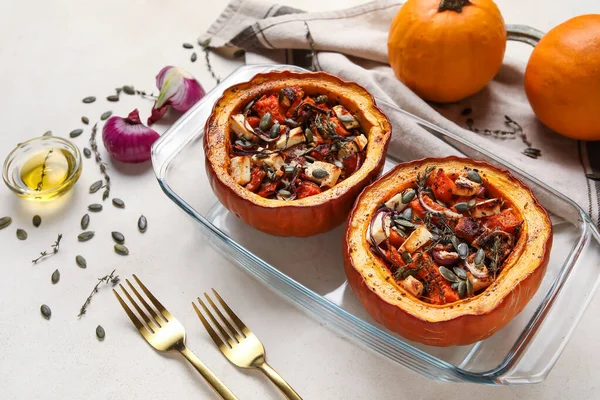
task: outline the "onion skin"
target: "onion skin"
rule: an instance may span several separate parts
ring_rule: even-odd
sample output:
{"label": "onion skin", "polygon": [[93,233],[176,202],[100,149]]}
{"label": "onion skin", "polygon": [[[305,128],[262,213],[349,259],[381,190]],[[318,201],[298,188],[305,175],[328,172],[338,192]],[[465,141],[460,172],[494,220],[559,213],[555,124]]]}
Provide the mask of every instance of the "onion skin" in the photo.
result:
{"label": "onion skin", "polygon": [[102,137],[105,148],[112,157],[120,161],[128,163],[138,163],[148,161],[151,157],[151,148],[153,143],[159,138],[159,134],[155,131],[147,126],[143,125],[139,117],[139,111],[135,109],[125,118],[114,116],[107,120],[103,128]]}
{"label": "onion skin", "polygon": [[[216,103],[205,127],[204,146],[206,169],[211,187],[222,204],[230,211],[250,226],[272,235],[306,237],[329,231],[345,221],[356,198],[365,187],[379,176],[385,161],[385,154],[391,135],[391,126],[387,118],[377,107],[373,98],[365,89],[353,82],[346,82],[332,75],[322,72],[308,73],[296,73],[288,71],[281,71],[257,75],[248,82],[241,83],[228,88]],[[365,160],[358,171],[334,187],[315,195],[291,201],[283,201],[264,198],[235,183],[229,173],[229,162],[230,130],[228,121],[231,115],[240,112],[246,104],[261,94],[277,92],[283,88],[295,85],[302,87],[307,95],[324,94],[342,104],[353,113],[357,114],[369,139]]]}
{"label": "onion skin", "polygon": [[[349,284],[365,310],[378,322],[409,340],[435,346],[468,345],[487,338],[506,325],[521,311],[536,292],[544,276],[549,259],[552,242],[552,227],[547,213],[541,206],[529,188],[507,171],[498,169],[490,164],[465,158],[450,157],[418,160],[398,165],[387,174],[366,188],[356,201],[347,224],[344,241],[344,265]],[[495,281],[482,292],[475,296],[444,305],[432,305],[416,299],[392,278],[389,270],[370,249],[365,237],[369,222],[380,204],[413,184],[417,172],[431,165],[443,168],[446,173],[461,173],[465,166],[478,169],[486,185],[493,193],[505,199],[524,222],[518,240]]]}

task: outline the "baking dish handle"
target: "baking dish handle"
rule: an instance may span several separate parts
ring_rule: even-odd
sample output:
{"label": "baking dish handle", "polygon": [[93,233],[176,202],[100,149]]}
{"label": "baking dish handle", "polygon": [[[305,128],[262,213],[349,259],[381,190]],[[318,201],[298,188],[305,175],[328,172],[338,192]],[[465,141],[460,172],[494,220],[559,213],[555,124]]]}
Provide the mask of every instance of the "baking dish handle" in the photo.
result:
{"label": "baking dish handle", "polygon": [[534,47],[539,43],[544,34],[545,33],[541,31],[526,25],[512,24],[506,25],[507,35],[507,40],[512,41],[517,41],[529,44]]}

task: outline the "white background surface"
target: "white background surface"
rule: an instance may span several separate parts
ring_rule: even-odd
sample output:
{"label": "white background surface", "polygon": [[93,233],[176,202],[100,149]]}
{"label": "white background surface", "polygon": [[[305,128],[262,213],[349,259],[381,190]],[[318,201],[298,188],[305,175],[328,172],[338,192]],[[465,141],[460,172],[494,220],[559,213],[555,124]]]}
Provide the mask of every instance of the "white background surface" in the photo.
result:
{"label": "white background surface", "polygon": [[[134,329],[106,286],[96,295],[86,316],[77,320],[78,310],[98,278],[116,268],[123,278],[136,272],[188,329],[188,344],[241,399],[282,398],[260,373],[239,371],[229,364],[208,339],[189,303],[205,290],[215,286],[267,346],[270,362],[306,399],[503,398],[533,399],[596,398],[600,363],[599,321],[600,300],[596,297],[558,363],[543,384],[528,387],[502,388],[432,382],[371,352],[358,347],[313,320],[219,256],[204,240],[194,222],[161,193],[149,165],[134,167],[110,164],[114,195],[124,199],[128,207],[121,211],[107,204],[102,214],[92,214],[90,227],[98,236],[88,243],[76,243],[80,219],[89,204],[100,199],[87,193],[88,186],[101,177],[93,160],[84,160],[84,172],[73,194],[59,201],[42,205],[24,202],[0,186],[0,216],[11,215],[14,221],[10,228],[0,231],[0,399],[180,399],[214,398],[198,374],[179,356],[164,356],[152,350]],[[102,100],[115,87],[128,84],[151,91],[156,73],[166,64],[180,65],[194,74],[208,90],[215,84],[204,68],[201,55],[195,64],[189,63],[190,52],[181,48],[182,41],[193,42],[218,15],[226,2],[194,0],[56,1],[4,1],[0,3],[0,74],[2,130],[0,134],[0,158],[4,158],[16,143],[50,130],[63,137],[80,125],[80,116],[86,115],[93,121],[108,108],[122,115],[139,106],[144,120],[152,104],[142,99],[124,96],[116,105]],[[498,2],[508,23],[526,23],[544,31],[569,17],[600,10],[595,0],[562,2],[502,0]],[[297,2],[289,0],[283,2],[310,10],[336,9],[362,1],[316,0]],[[59,231],[65,235],[59,254],[33,267],[29,260],[51,245]],[[111,230],[123,231],[132,254],[125,259],[112,252]],[[223,77],[237,66],[232,62],[216,60],[213,67]],[[148,233],[138,234],[135,221],[141,212],[149,218]],[[43,302],[52,307],[52,320],[43,320],[38,309]],[[82,271],[73,262],[76,254],[85,254],[89,267]],[[107,335],[103,343],[96,340],[94,331],[97,324],[103,324]],[[28,241],[18,241],[13,233],[20,226],[29,231]],[[50,283],[50,274],[58,267],[62,279],[56,286]],[[35,229],[30,223],[35,212],[43,217],[42,227]],[[79,99],[94,94],[100,101],[86,106]],[[75,143],[85,146],[90,128]]]}

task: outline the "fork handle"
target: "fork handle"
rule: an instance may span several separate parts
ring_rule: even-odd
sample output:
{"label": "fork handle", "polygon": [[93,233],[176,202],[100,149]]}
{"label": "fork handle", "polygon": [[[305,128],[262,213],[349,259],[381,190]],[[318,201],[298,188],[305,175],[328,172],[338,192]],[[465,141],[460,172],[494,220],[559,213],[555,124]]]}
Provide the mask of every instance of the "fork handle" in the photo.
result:
{"label": "fork handle", "polygon": [[222,399],[227,400],[239,400],[225,385],[193,352],[186,347],[179,351],[194,367],[198,371],[211,387]]}
{"label": "fork handle", "polygon": [[268,364],[265,362],[258,366],[258,367],[278,388],[286,397],[287,399],[294,400],[303,400],[300,396],[280,375]]}

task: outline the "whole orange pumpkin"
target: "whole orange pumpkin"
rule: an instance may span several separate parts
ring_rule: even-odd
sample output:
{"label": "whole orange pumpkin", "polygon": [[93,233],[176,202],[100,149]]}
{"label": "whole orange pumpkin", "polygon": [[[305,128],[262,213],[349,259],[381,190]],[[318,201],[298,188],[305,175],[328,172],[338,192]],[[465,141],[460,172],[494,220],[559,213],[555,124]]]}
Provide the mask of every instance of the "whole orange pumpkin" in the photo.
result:
{"label": "whole orange pumpkin", "polygon": [[503,60],[506,44],[506,31],[503,18],[495,3],[489,0],[408,0],[400,9],[392,23],[388,38],[389,62],[397,78],[423,99],[442,103],[458,101],[477,92],[486,86],[498,72]]}
{"label": "whole orange pumpkin", "polygon": [[572,138],[584,140],[600,140],[600,14],[594,14],[575,17],[559,25],[547,33],[535,48],[528,63],[525,75],[525,90],[533,110],[542,123],[557,132]]}

